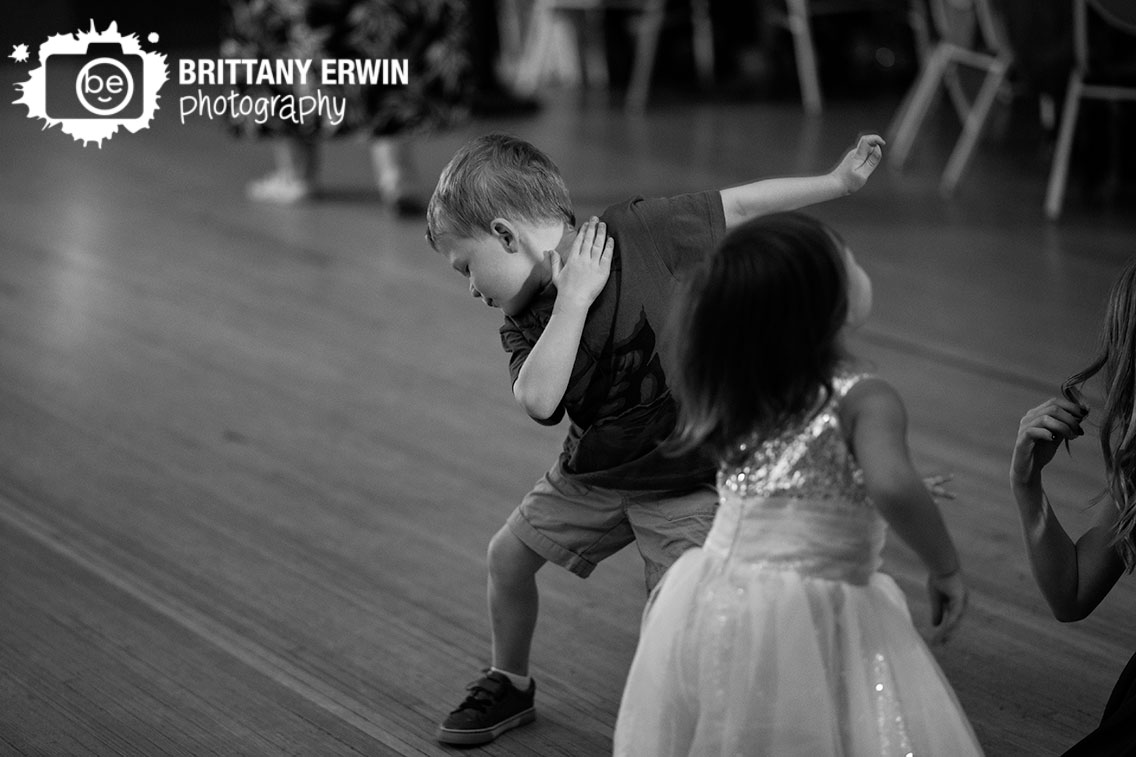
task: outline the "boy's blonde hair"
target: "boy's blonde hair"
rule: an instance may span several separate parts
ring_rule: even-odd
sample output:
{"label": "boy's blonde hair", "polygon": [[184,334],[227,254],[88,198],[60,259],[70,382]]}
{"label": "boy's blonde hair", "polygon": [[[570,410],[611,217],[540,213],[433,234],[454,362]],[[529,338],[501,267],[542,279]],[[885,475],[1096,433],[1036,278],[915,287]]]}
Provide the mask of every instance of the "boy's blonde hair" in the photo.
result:
{"label": "boy's blonde hair", "polygon": [[427,239],[435,249],[440,236],[449,235],[466,238],[489,234],[493,219],[500,217],[530,222],[563,221],[575,225],[569,194],[558,168],[547,155],[526,141],[499,133],[474,138],[458,150],[442,172],[427,209]]}

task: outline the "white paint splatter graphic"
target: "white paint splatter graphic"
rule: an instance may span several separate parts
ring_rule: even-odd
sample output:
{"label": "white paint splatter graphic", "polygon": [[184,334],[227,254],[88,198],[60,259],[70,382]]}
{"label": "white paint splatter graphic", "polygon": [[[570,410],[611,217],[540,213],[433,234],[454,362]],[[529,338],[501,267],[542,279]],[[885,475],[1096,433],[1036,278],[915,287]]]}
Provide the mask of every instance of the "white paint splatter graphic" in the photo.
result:
{"label": "white paint splatter graphic", "polygon": [[168,78],[165,54],[142,51],[138,36],[120,34],[114,21],[104,32],[98,32],[92,20],[90,31],[50,36],[39,48],[40,67],[31,71],[28,81],[17,84],[23,95],[13,103],[27,106],[30,118],[44,119],[46,129],[57,124],[77,141],[97,143],[99,147],[121,127],[132,133],[148,127],[158,107],[159,91]]}

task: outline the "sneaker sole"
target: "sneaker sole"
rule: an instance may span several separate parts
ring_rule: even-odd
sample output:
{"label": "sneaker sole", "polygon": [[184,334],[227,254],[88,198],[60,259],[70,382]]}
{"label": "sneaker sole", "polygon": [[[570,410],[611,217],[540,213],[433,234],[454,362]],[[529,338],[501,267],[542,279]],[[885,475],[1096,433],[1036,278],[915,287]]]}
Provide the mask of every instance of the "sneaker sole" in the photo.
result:
{"label": "sneaker sole", "polygon": [[502,734],[510,730],[530,723],[535,720],[535,708],[529,708],[489,728],[473,730],[454,730],[440,727],[437,734],[437,740],[444,744],[475,745],[489,743]]}

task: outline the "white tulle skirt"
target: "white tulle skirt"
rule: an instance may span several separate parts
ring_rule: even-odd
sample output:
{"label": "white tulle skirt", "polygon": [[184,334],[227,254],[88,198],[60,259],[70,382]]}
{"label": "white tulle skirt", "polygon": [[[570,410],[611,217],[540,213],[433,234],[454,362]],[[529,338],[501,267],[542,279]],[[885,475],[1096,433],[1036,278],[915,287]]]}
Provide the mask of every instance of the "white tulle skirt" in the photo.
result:
{"label": "white tulle skirt", "polygon": [[653,595],[645,615],[640,640],[624,691],[615,732],[614,754],[641,757],[768,755],[774,757],[849,757],[923,755],[958,757],[983,754],[974,733],[944,675],[914,627],[902,592],[890,577],[874,571],[860,584],[728,559],[703,548],[686,552],[672,567]]}

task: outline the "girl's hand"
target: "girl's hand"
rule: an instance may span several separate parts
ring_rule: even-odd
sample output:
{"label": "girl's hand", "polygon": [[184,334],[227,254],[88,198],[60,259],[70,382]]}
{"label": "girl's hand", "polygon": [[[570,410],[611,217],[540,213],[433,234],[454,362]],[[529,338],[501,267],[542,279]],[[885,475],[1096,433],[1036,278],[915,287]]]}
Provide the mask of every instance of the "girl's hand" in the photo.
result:
{"label": "girl's hand", "polygon": [[847,193],[855,192],[863,186],[882,160],[882,151],[885,141],[878,135],[871,134],[860,137],[856,146],[845,155],[832,173],[841,183]]}
{"label": "girl's hand", "polygon": [[964,614],[967,602],[967,590],[962,580],[960,570],[943,576],[929,576],[928,581],[928,588],[932,613],[932,620],[935,630],[930,639],[931,644],[941,644],[947,642]]}
{"label": "girl's hand", "polygon": [[576,236],[564,260],[555,252],[551,252],[552,281],[557,287],[557,304],[576,305],[588,309],[607,283],[615,241],[606,235],[606,225],[594,217],[583,224]]}
{"label": "girl's hand", "polygon": [[1021,420],[1011,462],[1011,482],[1017,485],[1034,485],[1039,481],[1042,468],[1051,461],[1062,441],[1067,441],[1083,435],[1081,423],[1088,413],[1088,408],[1062,397],[1054,397],[1027,412]]}

